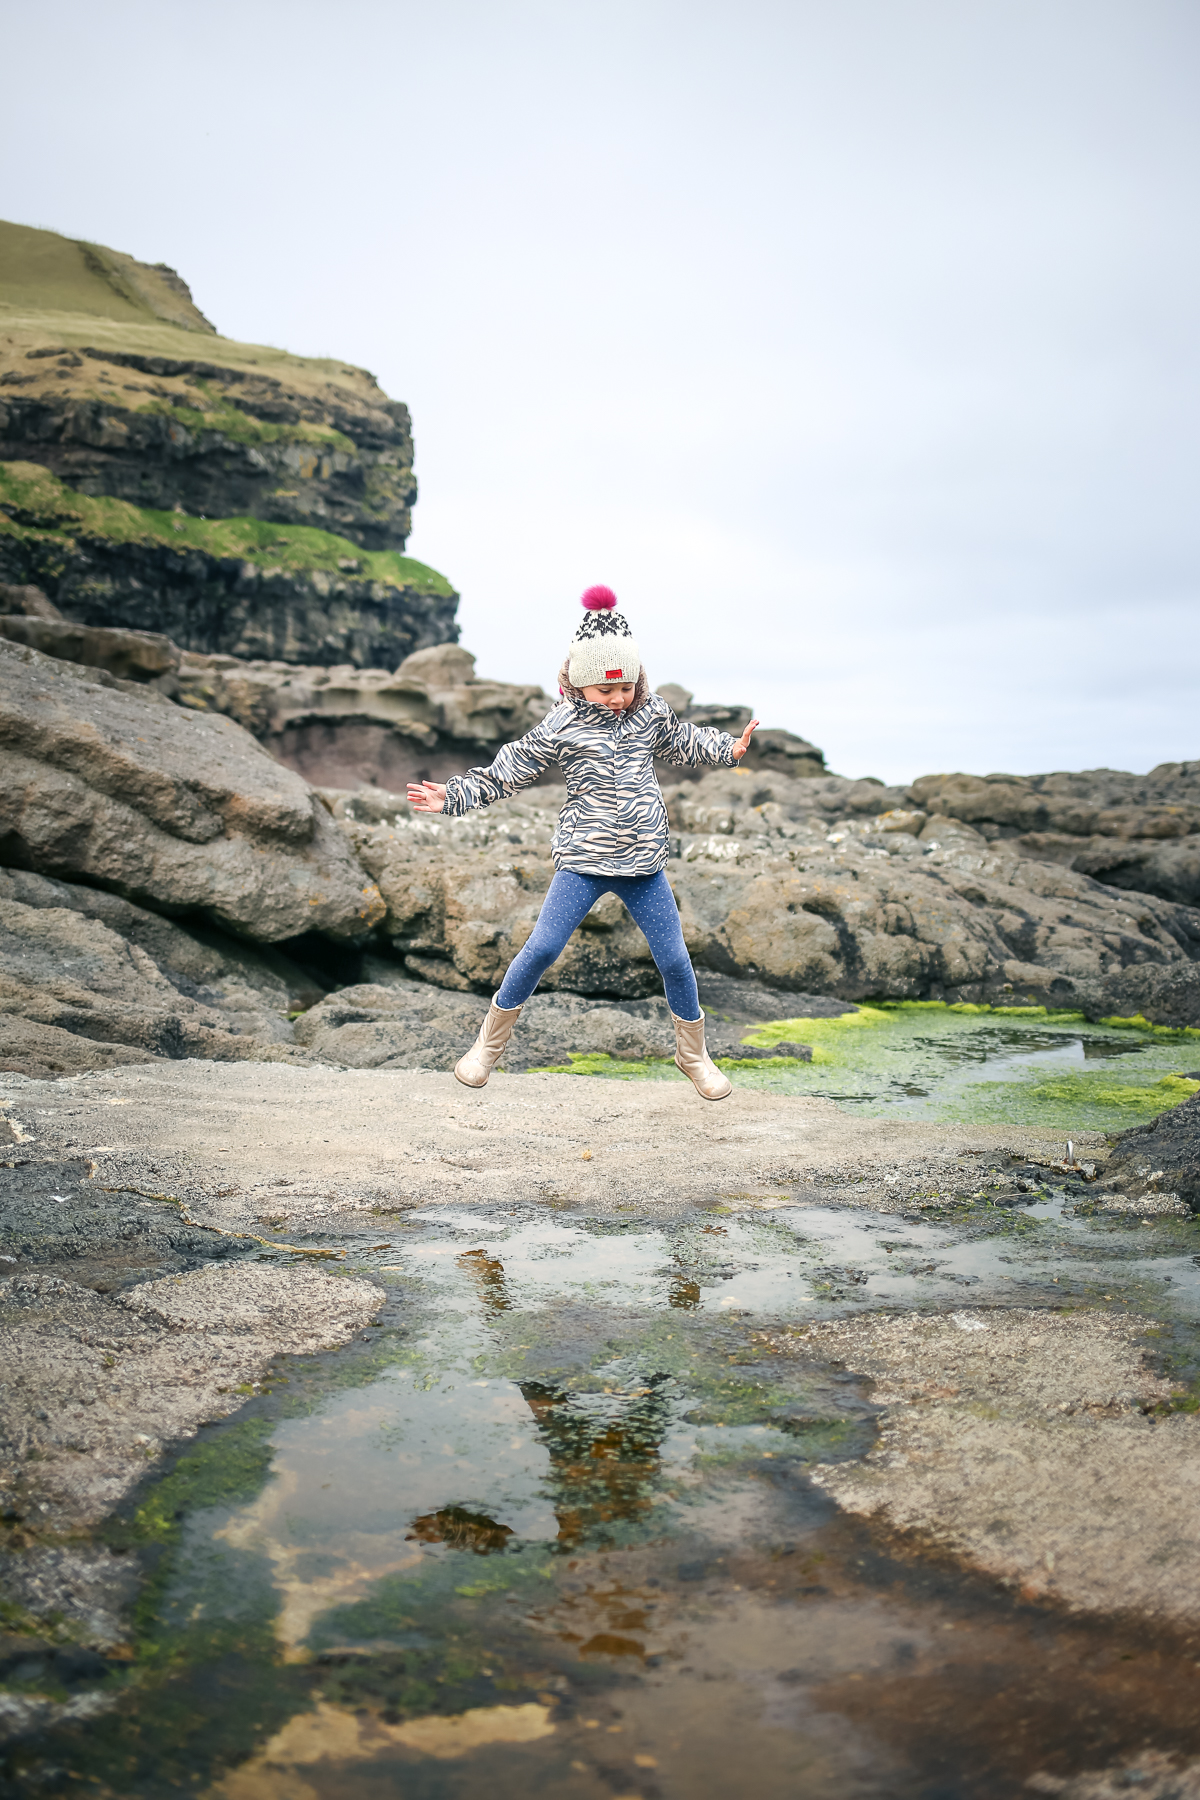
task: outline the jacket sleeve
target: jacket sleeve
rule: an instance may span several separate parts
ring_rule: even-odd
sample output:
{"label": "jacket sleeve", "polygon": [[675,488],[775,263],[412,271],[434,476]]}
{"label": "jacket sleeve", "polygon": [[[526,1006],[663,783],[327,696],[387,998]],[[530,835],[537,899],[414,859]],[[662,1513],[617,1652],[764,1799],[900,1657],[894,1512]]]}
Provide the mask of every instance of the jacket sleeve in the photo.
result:
{"label": "jacket sleeve", "polygon": [[668,708],[661,723],[654,754],[660,760],[672,766],[734,766],[732,751],[736,740],[730,735],[714,727],[702,727],[682,721]]}
{"label": "jacket sleeve", "polygon": [[552,713],[524,737],[502,747],[490,766],[474,768],[462,775],[453,775],[447,780],[443,815],[449,817],[461,816],[473,809],[487,807],[499,799],[509,797],[529,786],[556,760],[553,731],[549,723]]}

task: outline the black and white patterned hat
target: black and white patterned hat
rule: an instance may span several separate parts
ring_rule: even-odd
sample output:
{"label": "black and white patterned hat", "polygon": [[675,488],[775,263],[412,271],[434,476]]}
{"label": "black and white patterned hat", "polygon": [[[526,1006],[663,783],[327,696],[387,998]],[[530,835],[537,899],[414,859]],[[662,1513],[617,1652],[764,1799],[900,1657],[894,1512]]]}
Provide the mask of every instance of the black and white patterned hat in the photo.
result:
{"label": "black and white patterned hat", "polygon": [[580,688],[619,682],[636,682],[641,668],[640,650],[623,615],[616,610],[617,600],[612,590],[604,586],[594,586],[587,589],[580,599],[586,615],[570,645],[568,656],[568,676],[573,687]]}

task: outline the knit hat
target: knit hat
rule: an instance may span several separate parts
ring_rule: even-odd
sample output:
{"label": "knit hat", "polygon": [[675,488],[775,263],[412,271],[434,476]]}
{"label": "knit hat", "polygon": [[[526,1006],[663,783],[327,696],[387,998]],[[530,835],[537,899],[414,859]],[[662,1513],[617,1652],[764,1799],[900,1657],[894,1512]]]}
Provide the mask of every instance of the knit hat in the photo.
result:
{"label": "knit hat", "polygon": [[640,650],[623,615],[615,609],[618,602],[612,590],[604,586],[588,587],[581,597],[585,617],[570,644],[568,666],[569,680],[573,687],[580,688],[618,682],[636,682],[641,668]]}

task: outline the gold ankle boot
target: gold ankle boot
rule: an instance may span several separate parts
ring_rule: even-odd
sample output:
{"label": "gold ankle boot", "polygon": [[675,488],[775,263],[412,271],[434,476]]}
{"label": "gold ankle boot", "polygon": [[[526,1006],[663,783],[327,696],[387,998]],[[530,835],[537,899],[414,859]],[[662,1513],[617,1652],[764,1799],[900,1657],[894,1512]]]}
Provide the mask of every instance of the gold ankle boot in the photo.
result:
{"label": "gold ankle boot", "polygon": [[494,998],[482,1023],[475,1043],[454,1068],[454,1074],[460,1083],[476,1088],[484,1086],[508,1042],[522,1007],[503,1009],[497,1007]]}
{"label": "gold ankle boot", "polygon": [[707,1051],[704,1030],[704,1015],[702,1011],[699,1020],[687,1021],[671,1014],[676,1036],[675,1064],[691,1081],[701,1095],[710,1100],[718,1100],[730,1096],[733,1087],[726,1076],[716,1068]]}

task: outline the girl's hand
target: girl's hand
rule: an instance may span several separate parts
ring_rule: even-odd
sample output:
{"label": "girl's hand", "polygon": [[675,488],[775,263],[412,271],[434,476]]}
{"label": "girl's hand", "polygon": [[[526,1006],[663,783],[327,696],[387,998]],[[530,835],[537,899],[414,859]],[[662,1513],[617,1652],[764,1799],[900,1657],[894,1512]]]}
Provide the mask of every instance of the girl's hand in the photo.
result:
{"label": "girl's hand", "polygon": [[419,784],[409,783],[407,787],[407,800],[416,811],[434,814],[439,813],[444,809],[446,786],[426,781]]}
{"label": "girl's hand", "polygon": [[752,719],[745,729],[740,738],[735,741],[732,754],[735,761],[739,761],[747,752],[750,746],[751,735],[759,724],[759,719]]}

